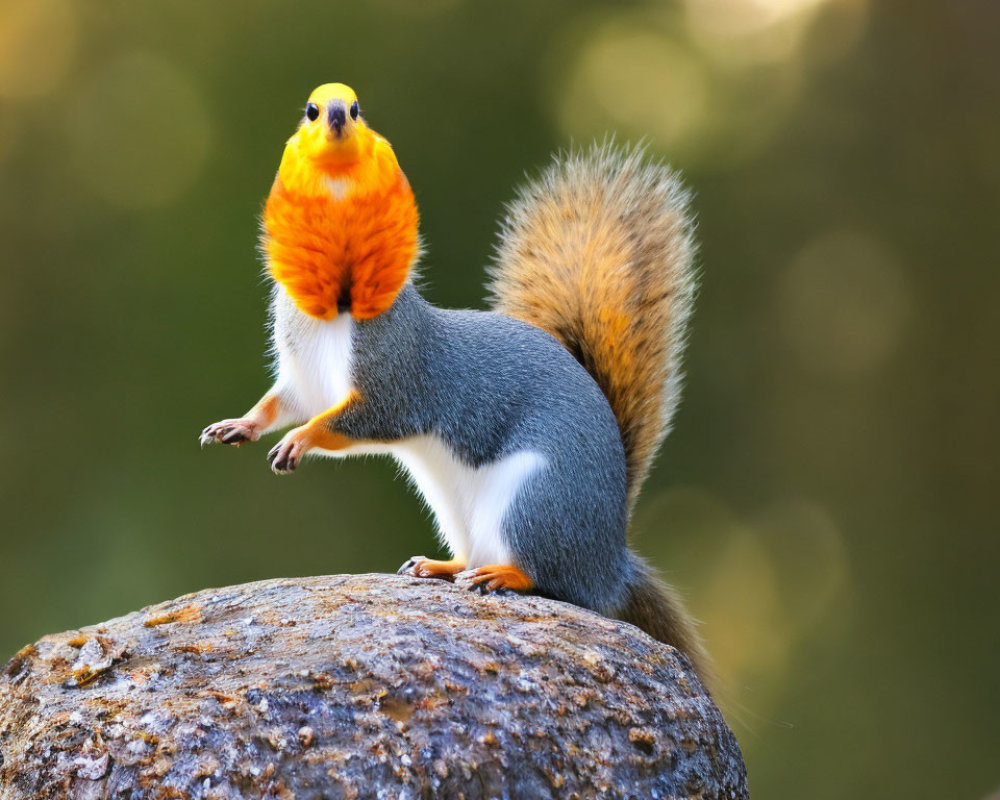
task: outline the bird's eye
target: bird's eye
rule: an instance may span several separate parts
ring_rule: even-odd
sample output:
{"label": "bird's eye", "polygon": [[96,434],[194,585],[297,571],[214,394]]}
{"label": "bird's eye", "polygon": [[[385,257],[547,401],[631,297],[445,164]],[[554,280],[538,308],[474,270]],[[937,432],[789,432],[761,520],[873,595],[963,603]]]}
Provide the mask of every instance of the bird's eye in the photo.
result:
{"label": "bird's eye", "polygon": [[353,120],[357,119],[359,115],[359,105],[357,100],[355,100],[350,107],[350,115]]}
{"label": "bird's eye", "polygon": [[310,121],[314,121],[318,118],[319,114],[319,108],[317,104],[311,102],[306,105],[306,116]]}

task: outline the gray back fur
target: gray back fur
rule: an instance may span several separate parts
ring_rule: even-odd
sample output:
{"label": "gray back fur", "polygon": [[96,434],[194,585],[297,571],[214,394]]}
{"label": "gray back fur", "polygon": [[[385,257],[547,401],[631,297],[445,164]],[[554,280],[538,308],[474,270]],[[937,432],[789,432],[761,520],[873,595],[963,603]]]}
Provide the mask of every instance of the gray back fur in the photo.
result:
{"label": "gray back fur", "polygon": [[355,324],[353,382],[363,400],[345,410],[336,427],[352,439],[390,441],[431,434],[441,438],[463,462],[476,467],[524,450],[534,450],[546,458],[546,467],[527,481],[503,521],[504,536],[541,592],[609,614],[624,604],[634,568],[626,546],[627,500],[625,455],[616,419],[598,384],[556,339],[532,325],[492,312],[440,309],[428,304],[409,283],[388,311],[371,320]]}

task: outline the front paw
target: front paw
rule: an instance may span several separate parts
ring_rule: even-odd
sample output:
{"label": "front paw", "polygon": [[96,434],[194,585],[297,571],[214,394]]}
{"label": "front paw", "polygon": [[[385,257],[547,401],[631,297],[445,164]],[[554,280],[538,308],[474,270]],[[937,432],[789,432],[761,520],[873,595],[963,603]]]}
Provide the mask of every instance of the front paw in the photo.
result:
{"label": "front paw", "polygon": [[297,468],[308,449],[301,434],[302,428],[298,428],[285,435],[282,440],[269,451],[267,458],[275,474],[289,474]]}
{"label": "front paw", "polygon": [[420,563],[426,560],[426,556],[413,556],[401,565],[396,574],[412,577],[421,577],[417,570]]}
{"label": "front paw", "polygon": [[438,578],[451,581],[457,573],[461,572],[465,568],[466,562],[462,559],[452,559],[447,561],[433,560],[421,555],[409,559],[397,570],[397,574],[421,578]]}
{"label": "front paw", "polygon": [[260,437],[260,428],[254,421],[244,418],[238,419],[226,419],[208,426],[203,430],[200,436],[200,443],[202,447],[214,442],[218,442],[238,446],[246,441],[257,441]]}

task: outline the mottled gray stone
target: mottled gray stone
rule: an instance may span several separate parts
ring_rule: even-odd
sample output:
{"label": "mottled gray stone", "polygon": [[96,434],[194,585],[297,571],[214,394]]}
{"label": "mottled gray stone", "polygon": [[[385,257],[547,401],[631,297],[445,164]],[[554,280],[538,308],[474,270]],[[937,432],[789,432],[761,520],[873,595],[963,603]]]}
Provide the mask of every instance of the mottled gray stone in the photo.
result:
{"label": "mottled gray stone", "polygon": [[0,676],[0,800],[43,800],[51,798],[340,800],[350,798],[510,798],[747,798],[745,766],[731,731],[683,657],[634,628],[560,602],[533,597],[480,596],[445,582],[377,574],[276,580],[200,592],[95,626],[45,637],[14,655]]}

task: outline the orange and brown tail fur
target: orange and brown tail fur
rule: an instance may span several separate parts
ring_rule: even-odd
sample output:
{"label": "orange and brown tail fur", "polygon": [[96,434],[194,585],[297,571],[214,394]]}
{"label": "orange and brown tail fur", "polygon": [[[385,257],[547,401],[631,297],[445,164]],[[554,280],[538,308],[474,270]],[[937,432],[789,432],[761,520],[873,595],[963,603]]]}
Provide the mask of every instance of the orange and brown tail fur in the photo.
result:
{"label": "orange and brown tail fur", "polygon": [[[564,344],[598,382],[616,415],[625,451],[630,509],[633,505],[679,401],[681,382],[680,362],[695,288],[693,222],[688,210],[688,194],[671,170],[648,160],[642,147],[624,148],[608,143],[557,158],[538,179],[528,184],[510,206],[501,232],[490,287],[496,310],[543,328]],[[630,599],[617,615],[686,653],[704,676],[709,659],[676,591],[658,581],[638,556]]]}

